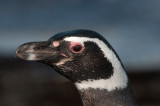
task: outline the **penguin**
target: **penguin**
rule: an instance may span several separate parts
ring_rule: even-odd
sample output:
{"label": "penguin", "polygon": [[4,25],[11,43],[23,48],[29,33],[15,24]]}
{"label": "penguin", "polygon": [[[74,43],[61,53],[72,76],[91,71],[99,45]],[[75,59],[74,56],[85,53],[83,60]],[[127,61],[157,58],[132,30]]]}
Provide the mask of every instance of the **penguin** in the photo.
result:
{"label": "penguin", "polygon": [[131,89],[128,78],[123,65],[119,57],[115,51],[109,43],[103,36],[98,33],[94,31],[88,30],[73,30],[59,33],[53,36],[46,41],[36,42],[31,42],[23,44],[17,48],[16,52],[16,56],[24,60],[37,61],[48,65],[52,67],[56,71],[74,83],[79,92],[82,101],[84,106],[138,106],[134,99],[132,94]]}

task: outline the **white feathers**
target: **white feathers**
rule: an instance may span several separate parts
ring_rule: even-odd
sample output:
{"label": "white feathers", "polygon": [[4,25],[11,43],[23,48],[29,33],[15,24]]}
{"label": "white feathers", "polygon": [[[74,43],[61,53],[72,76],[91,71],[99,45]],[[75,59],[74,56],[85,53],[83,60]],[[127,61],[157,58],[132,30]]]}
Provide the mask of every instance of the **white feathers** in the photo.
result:
{"label": "white feathers", "polygon": [[118,89],[122,89],[127,87],[128,79],[126,74],[120,62],[113,51],[110,49],[109,48],[104,42],[96,38],[79,37],[68,37],[63,40],[68,41],[73,41],[81,43],[83,46],[84,44],[84,42],[91,41],[89,42],[93,42],[97,44],[104,54],[105,58],[106,58],[111,62],[114,69],[112,70],[114,71],[112,76],[108,79],[93,80],[81,81],[81,83],[75,83],[75,84],[78,88],[79,89],[81,90],[82,89],[94,88],[95,89],[107,89],[109,91],[115,90],[116,88]]}
{"label": "white feathers", "polygon": [[126,82],[122,82],[118,81],[120,82],[116,81],[116,82],[114,81],[119,79],[112,80],[114,79],[101,79],[99,80],[93,80],[83,81],[80,83],[75,83],[75,84],[79,90],[84,89],[92,88],[97,89],[107,89],[109,92],[114,90],[117,89],[121,89],[126,88],[126,85],[128,84],[123,85],[125,84],[121,84]]}

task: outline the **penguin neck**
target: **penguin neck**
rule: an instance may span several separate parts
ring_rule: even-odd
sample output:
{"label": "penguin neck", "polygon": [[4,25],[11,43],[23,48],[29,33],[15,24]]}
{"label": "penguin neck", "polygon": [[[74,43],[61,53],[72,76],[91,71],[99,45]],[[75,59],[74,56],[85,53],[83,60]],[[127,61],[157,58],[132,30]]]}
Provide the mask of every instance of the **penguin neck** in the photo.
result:
{"label": "penguin neck", "polygon": [[85,106],[105,106],[103,105],[108,104],[108,106],[135,106],[134,103],[135,105],[134,99],[133,101],[132,95],[129,84],[127,76],[124,71],[119,71],[119,72],[117,75],[116,72],[108,79],[91,80],[91,79],[86,80],[77,82],[75,84],[80,94],[82,101],[84,105]]}
{"label": "penguin neck", "polygon": [[131,92],[129,87],[127,87],[127,88],[119,90],[110,91],[110,92],[105,89],[92,89],[94,88],[83,89],[79,90],[80,95],[84,106],[103,106],[107,104],[109,106],[135,106],[135,103],[132,97]]}

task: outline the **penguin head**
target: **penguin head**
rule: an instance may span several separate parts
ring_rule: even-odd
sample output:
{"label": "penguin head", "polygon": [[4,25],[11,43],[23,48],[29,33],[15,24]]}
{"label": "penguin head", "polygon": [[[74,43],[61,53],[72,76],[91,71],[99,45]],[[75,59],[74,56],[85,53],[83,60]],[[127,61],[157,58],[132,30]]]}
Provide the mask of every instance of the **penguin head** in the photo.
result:
{"label": "penguin head", "polygon": [[72,30],[74,31],[69,31],[56,34],[47,41],[39,42],[34,42],[26,43],[22,45],[17,49],[16,54],[16,55],[22,59],[27,60],[34,61],[38,61],[49,65],[55,70],[70,80],[76,83],[80,83],[84,81],[88,81],[101,80],[101,79],[106,80],[108,79],[119,80],[114,78],[114,74],[121,74],[121,73],[115,71],[120,70],[122,70],[122,74],[123,74],[123,67],[119,58],[116,53],[108,42],[108,41],[104,39],[101,35],[96,32],[88,30]]}

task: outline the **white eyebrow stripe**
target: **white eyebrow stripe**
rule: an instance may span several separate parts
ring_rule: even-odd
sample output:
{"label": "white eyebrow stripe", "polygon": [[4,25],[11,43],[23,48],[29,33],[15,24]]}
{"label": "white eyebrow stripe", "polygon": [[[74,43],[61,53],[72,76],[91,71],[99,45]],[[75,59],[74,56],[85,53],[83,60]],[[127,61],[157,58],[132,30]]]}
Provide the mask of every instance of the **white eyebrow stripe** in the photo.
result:
{"label": "white eyebrow stripe", "polygon": [[87,41],[93,42],[97,44],[104,54],[105,58],[106,58],[111,62],[114,69],[112,70],[114,71],[112,76],[108,79],[92,80],[94,81],[89,80],[87,81],[83,81],[80,83],[75,83],[75,84],[78,88],[79,89],[84,89],[93,88],[98,89],[96,88],[103,89],[107,89],[109,91],[115,90],[117,87],[117,89],[121,89],[126,88],[128,83],[128,79],[126,74],[122,66],[120,61],[118,59],[113,51],[102,41],[97,38],[78,37],[67,37],[63,40],[68,41],[73,41],[81,43],[83,46],[84,44],[84,42],[89,42]]}

